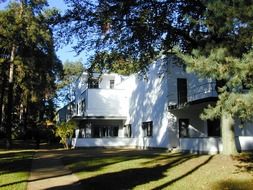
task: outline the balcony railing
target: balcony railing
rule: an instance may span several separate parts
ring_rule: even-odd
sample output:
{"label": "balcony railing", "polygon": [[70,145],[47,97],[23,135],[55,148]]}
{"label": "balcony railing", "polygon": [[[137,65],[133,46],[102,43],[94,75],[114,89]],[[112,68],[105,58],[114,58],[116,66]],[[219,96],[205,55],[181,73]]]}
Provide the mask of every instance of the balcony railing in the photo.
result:
{"label": "balcony railing", "polygon": [[176,98],[176,96],[170,95],[168,96],[169,100],[169,102],[168,109],[171,110],[178,109],[182,108],[191,103],[193,103],[199,101],[204,101],[211,98],[216,98],[218,95],[216,89],[216,82],[208,82],[192,87],[193,88],[188,88],[187,98],[185,98],[185,101],[178,100],[179,97]]}
{"label": "balcony railing", "polygon": [[208,82],[194,87],[190,89],[187,98],[188,102],[192,102],[194,101],[203,99],[213,97],[217,97],[218,93],[217,95],[216,86],[216,82]]}

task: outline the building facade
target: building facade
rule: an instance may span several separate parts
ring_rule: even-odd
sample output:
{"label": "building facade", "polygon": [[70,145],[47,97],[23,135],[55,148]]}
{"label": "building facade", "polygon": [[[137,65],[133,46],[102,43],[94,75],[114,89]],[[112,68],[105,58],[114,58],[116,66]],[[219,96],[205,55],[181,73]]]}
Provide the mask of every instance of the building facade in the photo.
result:
{"label": "building facade", "polygon": [[[187,73],[185,71],[184,65],[176,64],[171,58],[164,58],[150,65],[145,77],[135,74],[128,76],[123,76],[116,74],[106,74],[89,77],[87,73],[83,73],[81,77],[75,82],[74,96],[74,100],[58,112],[58,117],[66,120],[73,119],[77,121],[79,128],[75,131],[75,135],[72,140],[73,147],[125,147],[148,148],[163,148],[170,149],[177,148],[183,150],[214,153],[222,151],[220,124],[219,120],[209,120],[205,121],[200,119],[200,115],[209,104],[213,105],[217,101],[216,82],[209,79],[200,79],[196,75]],[[253,128],[250,123],[243,128],[239,128],[240,122],[235,125],[236,138],[238,149],[245,150],[253,149]]]}

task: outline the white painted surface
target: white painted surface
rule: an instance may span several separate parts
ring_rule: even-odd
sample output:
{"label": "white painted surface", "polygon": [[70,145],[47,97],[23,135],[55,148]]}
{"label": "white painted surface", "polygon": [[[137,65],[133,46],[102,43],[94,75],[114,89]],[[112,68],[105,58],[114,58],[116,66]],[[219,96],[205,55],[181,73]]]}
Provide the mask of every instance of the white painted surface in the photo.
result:
{"label": "white painted surface", "polygon": [[[152,147],[152,144],[150,144],[150,138],[145,137],[141,138],[130,138],[117,137],[113,138],[73,138],[72,141],[72,146],[75,147],[134,147],[145,148]],[[156,146],[156,148],[165,148],[167,147],[160,146]]]}
{"label": "white painted surface", "polygon": [[[218,153],[222,151],[222,145],[221,138],[208,137],[206,138],[180,138],[180,149],[184,151],[186,150],[192,152],[201,152],[214,153]],[[253,137],[251,136],[238,136],[240,137],[236,137],[236,143],[238,150],[246,151],[249,150],[253,150]]]}
{"label": "white painted surface", "polygon": [[184,151],[197,152],[201,152],[214,153],[218,153],[222,151],[222,146],[221,139],[219,138],[210,137],[208,138],[180,138],[180,149]]}
{"label": "white painted surface", "polygon": [[240,150],[245,150],[245,151],[249,150],[253,150],[253,136],[240,136],[236,139],[239,139],[239,143],[240,142],[238,145],[238,140],[237,141],[237,145]]}
{"label": "white painted surface", "polygon": [[128,98],[125,90],[115,89],[87,89],[87,97],[85,97],[87,101],[86,106],[86,112],[87,116],[125,116],[127,115],[128,105]]}

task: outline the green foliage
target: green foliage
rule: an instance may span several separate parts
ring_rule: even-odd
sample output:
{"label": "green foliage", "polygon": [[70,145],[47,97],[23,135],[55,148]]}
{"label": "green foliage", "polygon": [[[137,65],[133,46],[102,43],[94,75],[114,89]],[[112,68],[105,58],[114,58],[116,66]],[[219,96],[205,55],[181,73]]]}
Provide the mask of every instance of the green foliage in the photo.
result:
{"label": "green foliage", "polygon": [[56,136],[61,138],[60,143],[62,143],[66,149],[70,148],[69,145],[69,139],[73,136],[74,132],[74,129],[76,129],[77,125],[75,121],[70,121],[66,122],[63,122],[57,125],[57,127],[55,133]]}
{"label": "green foliage", "polygon": [[60,80],[58,80],[57,85],[57,96],[56,101],[59,102],[64,105],[68,103],[69,103],[69,99],[68,95],[70,92],[72,87],[71,86],[78,78],[82,73],[85,69],[81,61],[81,60],[75,62],[69,61],[67,60],[63,65],[63,74]]}
{"label": "green foliage", "polygon": [[120,74],[125,75],[129,75],[139,70],[139,67],[137,63],[133,63],[135,62],[130,58],[128,58],[125,56],[116,52],[106,53],[108,52],[100,52],[96,54],[95,55],[95,56],[91,58],[90,63],[91,61],[91,64],[88,70],[88,71],[92,73],[94,72],[98,73],[111,72]]}
{"label": "green foliage", "polygon": [[[55,54],[52,30],[50,26],[50,17],[53,17],[54,11],[49,11],[46,7],[48,2],[44,0],[36,1],[31,0],[29,1],[25,1],[10,3],[7,9],[0,11],[0,20],[1,24],[0,31],[0,49],[4,49],[4,56],[1,56],[1,61],[10,64],[10,57],[13,47],[15,47],[14,60],[11,64],[14,64],[14,80],[12,97],[13,103],[11,114],[13,118],[11,122],[16,126],[23,127],[22,131],[29,127],[36,126],[36,123],[41,123],[43,120],[52,119],[54,110],[53,101],[56,89],[56,80],[60,77],[62,69],[62,64]],[[3,103],[6,107],[7,102],[6,100],[7,93],[1,93],[5,101],[1,102],[1,109]],[[5,116],[9,114],[6,110],[3,115]],[[9,86],[9,91],[11,90]]]}
{"label": "green foliage", "polygon": [[[154,1],[134,0],[130,1],[120,0],[111,0],[83,1],[67,0],[66,2],[70,7],[59,22],[58,36],[63,37],[63,42],[72,42],[74,36],[77,41],[74,49],[78,52],[91,49],[99,53],[107,52],[119,55],[131,59],[133,64],[138,63],[137,68],[145,70],[150,61],[162,52],[168,52],[176,45],[180,46],[183,50],[188,50],[195,46],[198,40],[195,36],[195,32],[199,33],[199,26],[193,26],[192,20],[200,17],[205,8],[199,1],[176,1]],[[118,56],[113,56],[117,61]]]}

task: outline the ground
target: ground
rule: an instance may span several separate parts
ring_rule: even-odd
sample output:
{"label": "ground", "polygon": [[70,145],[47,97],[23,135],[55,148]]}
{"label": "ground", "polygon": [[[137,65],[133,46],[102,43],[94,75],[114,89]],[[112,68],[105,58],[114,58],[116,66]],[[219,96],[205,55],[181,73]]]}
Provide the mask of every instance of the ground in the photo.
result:
{"label": "ground", "polygon": [[[75,150],[67,151],[62,158],[65,165],[78,176],[82,184],[83,189],[102,189],[106,187],[106,189],[192,189],[244,189],[246,190],[253,189],[253,178],[252,161],[253,159],[251,154],[247,157],[241,156],[236,159],[228,156],[218,155],[200,155],[192,154],[170,153],[160,150],[132,150],[110,149],[86,149],[82,150]],[[245,161],[243,158],[247,158]]]}
{"label": "ground", "polygon": [[[61,170],[62,184],[61,181],[50,188],[45,189],[76,189],[77,186],[80,189],[142,189],[215,189],[248,190],[253,189],[253,158],[252,153],[245,153],[236,157],[232,157],[220,155],[201,155],[193,154],[171,153],[164,150],[141,150],[119,149],[107,149],[98,148],[94,149],[56,150],[44,150],[36,151],[33,162],[38,161],[38,155],[43,155],[45,161],[41,163],[43,171],[49,171],[50,174],[48,178],[37,173],[36,180],[32,180],[33,169],[29,179],[29,171],[31,164],[32,151],[22,151],[8,152],[4,151],[0,152],[0,189],[26,189],[27,182],[30,184],[35,181],[40,181],[40,177],[50,186],[49,180],[56,182],[56,177],[59,177],[59,170]],[[80,181],[65,183],[64,177],[68,178],[72,172]],[[57,175],[54,177],[54,170]],[[55,160],[58,164],[54,164]],[[66,171],[66,175],[63,171]]]}

